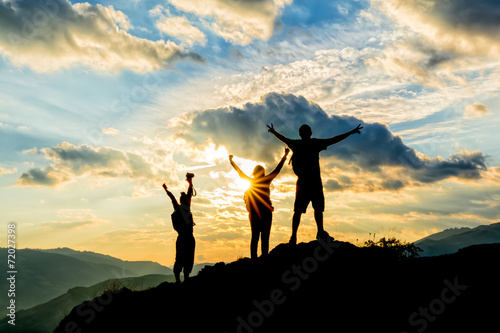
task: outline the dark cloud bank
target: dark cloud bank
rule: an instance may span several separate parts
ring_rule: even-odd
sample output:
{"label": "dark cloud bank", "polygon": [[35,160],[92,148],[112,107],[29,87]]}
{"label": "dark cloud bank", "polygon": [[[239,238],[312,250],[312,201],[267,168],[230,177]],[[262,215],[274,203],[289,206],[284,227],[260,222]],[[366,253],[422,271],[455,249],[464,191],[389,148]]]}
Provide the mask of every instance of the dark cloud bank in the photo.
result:
{"label": "dark cloud bank", "polygon": [[[480,179],[482,171],[486,170],[486,157],[480,152],[462,151],[446,159],[440,158],[430,158],[405,145],[400,137],[393,134],[385,124],[377,123],[365,123],[356,117],[329,115],[316,104],[309,102],[305,98],[287,94],[270,93],[262,97],[259,102],[245,104],[242,108],[232,107],[206,110],[190,114],[188,118],[177,126],[177,135],[198,147],[202,147],[212,140],[217,146],[225,145],[231,154],[244,158],[266,162],[272,164],[282,152],[283,144],[274,138],[267,130],[266,124],[273,124],[278,131],[291,138],[298,138],[298,128],[305,123],[310,125],[313,131],[313,137],[325,138],[349,131],[361,123],[364,128],[361,135],[354,135],[321,153],[324,158],[330,158],[329,164],[365,172],[377,173],[387,166],[400,167],[405,172],[393,179],[385,179],[380,183],[383,189],[396,191],[406,186],[409,180],[424,183],[432,183],[452,177],[463,179]],[[55,147],[29,150],[33,153],[43,155],[51,164],[44,169],[33,168],[21,174],[18,185],[38,185],[53,186],[84,174],[106,177],[123,177],[150,180],[169,175],[163,171],[154,172],[151,166],[142,156],[110,148],[95,148],[85,145],[77,146],[64,142]],[[330,191],[341,191],[349,186],[350,180],[340,175],[341,184],[336,180],[327,180],[324,187]]]}
{"label": "dark cloud bank", "polygon": [[[298,138],[298,128],[303,124],[309,124],[313,131],[313,137],[325,138],[346,132],[361,124],[364,128],[361,135],[354,135],[339,144],[330,147],[320,156],[331,157],[369,172],[379,172],[383,166],[399,166],[405,169],[409,178],[422,183],[431,183],[452,177],[464,179],[480,179],[482,170],[486,170],[486,157],[480,152],[462,151],[446,159],[438,158],[430,158],[405,145],[401,137],[393,134],[385,124],[377,123],[365,123],[356,117],[329,115],[316,104],[310,102],[303,97],[286,94],[271,93],[262,97],[259,102],[246,104],[241,107],[231,107],[201,111],[191,115],[191,122],[180,125],[178,135],[196,145],[205,145],[209,139],[216,144],[226,146],[230,153],[245,158],[271,163],[281,152],[283,145],[268,132],[266,124],[273,123],[276,130],[291,138]],[[397,190],[404,186],[404,182],[400,180],[386,180],[386,189]],[[342,190],[342,184],[331,182],[325,185],[332,190]]]}
{"label": "dark cloud bank", "polygon": [[500,4],[498,0],[478,0],[474,1],[466,0],[455,0],[453,1],[435,1],[433,8],[434,15],[439,16],[443,21],[451,27],[458,29],[462,28],[476,32],[496,36],[500,33]]}

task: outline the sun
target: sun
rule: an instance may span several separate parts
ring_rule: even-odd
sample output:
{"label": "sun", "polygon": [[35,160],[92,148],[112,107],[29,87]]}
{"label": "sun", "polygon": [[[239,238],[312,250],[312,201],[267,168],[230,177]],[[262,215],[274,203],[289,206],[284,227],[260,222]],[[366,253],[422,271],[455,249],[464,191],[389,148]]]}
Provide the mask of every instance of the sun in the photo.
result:
{"label": "sun", "polygon": [[228,187],[234,190],[245,191],[250,187],[250,182],[247,180],[240,178],[238,174],[234,171],[231,171],[229,174],[231,181],[228,185]]}
{"label": "sun", "polygon": [[[241,178],[235,170],[232,170],[225,175],[229,178],[230,182],[228,185],[229,189],[240,191],[246,191],[251,185],[249,181]],[[247,176],[252,177],[252,171],[254,170],[255,166],[259,164],[265,166],[265,164],[235,156],[233,159],[239,167]]]}

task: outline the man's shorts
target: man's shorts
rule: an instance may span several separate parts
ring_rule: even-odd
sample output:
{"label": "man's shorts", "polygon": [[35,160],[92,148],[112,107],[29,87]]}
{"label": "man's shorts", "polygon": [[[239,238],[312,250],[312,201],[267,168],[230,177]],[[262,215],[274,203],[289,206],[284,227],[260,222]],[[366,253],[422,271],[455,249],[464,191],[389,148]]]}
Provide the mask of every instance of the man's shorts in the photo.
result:
{"label": "man's shorts", "polygon": [[325,203],[322,184],[321,179],[312,179],[314,180],[306,179],[297,179],[296,192],[294,207],[294,211],[298,213],[306,213],[307,207],[311,201],[314,210],[323,212],[324,210]]}

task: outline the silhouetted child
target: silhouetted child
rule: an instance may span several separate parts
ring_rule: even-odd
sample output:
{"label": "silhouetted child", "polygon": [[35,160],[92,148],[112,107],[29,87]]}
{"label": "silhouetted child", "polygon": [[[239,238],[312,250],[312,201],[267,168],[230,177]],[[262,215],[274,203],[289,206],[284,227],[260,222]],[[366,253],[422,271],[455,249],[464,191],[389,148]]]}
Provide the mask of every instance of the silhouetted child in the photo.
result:
{"label": "silhouetted child", "polygon": [[233,155],[229,155],[229,159],[232,166],[238,173],[241,178],[250,181],[250,186],[244,196],[251,226],[252,235],[250,247],[252,259],[257,258],[257,252],[259,237],[261,237],[261,249],[262,255],[267,255],[269,251],[269,240],[272,221],[272,213],[274,210],[270,198],[270,185],[273,179],[278,175],[282,168],[290,150],[286,148],[283,157],[273,172],[265,176],[265,168],[258,164],[254,169],[251,177],[247,176],[233,161]]}
{"label": "silhouetted child", "polygon": [[345,139],[355,133],[360,134],[361,124],[351,131],[326,139],[321,139],[311,138],[312,134],[311,128],[307,125],[302,125],[299,129],[299,136],[302,138],[297,140],[290,139],[281,134],[274,129],[273,124],[268,126],[268,131],[285,144],[293,151],[291,161],[294,172],[298,178],[296,186],[296,194],[294,206],[294,212],[292,224],[292,235],[289,242],[296,245],[297,236],[297,232],[300,222],[301,215],[306,212],[307,206],[311,201],[314,211],[314,215],[318,230],[317,235],[317,239],[325,239],[330,236],[324,229],[323,225],[324,197],[321,177],[320,173],[319,152],[327,149],[328,146],[335,144]]}
{"label": "silhouetted child", "polygon": [[195,247],[195,239],[193,235],[193,227],[195,224],[190,210],[191,200],[193,193],[192,174],[187,174],[186,180],[189,184],[187,194],[183,191],[180,196],[180,205],[177,201],[175,197],[167,188],[165,184],[162,185],[170,199],[171,199],[174,210],[171,216],[173,227],[177,231],[178,235],[176,242],[176,256],[173,270],[175,275],[176,283],[180,283],[180,274],[182,270],[184,273],[184,282],[188,279],[192,269],[194,261]]}

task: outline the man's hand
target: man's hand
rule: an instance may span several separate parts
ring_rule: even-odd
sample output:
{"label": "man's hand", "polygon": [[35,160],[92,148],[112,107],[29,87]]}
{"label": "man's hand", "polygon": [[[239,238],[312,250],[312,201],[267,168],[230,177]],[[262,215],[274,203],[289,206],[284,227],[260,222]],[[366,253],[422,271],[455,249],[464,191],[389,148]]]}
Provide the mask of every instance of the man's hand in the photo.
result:
{"label": "man's hand", "polygon": [[163,183],[162,187],[166,190],[167,190],[167,187],[165,183]]}
{"label": "man's hand", "polygon": [[231,161],[232,163],[233,155],[229,155],[229,161]]}
{"label": "man's hand", "polygon": [[275,131],[275,130],[273,126],[273,123],[271,123],[271,126],[267,125],[266,125],[268,128],[268,132],[273,133],[274,135]]}
{"label": "man's hand", "polygon": [[285,148],[285,156],[287,156],[289,154],[290,150],[289,148]]}
{"label": "man's hand", "polygon": [[360,130],[364,128],[360,126],[362,125],[360,123],[356,128],[351,131],[351,134],[358,133],[356,134],[361,134]]}

